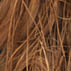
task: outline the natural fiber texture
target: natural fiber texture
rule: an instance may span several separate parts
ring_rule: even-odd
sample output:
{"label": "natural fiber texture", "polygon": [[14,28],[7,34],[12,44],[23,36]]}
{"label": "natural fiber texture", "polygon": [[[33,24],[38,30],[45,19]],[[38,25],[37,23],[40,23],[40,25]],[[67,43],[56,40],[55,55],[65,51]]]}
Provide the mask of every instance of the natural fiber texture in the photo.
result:
{"label": "natural fiber texture", "polygon": [[0,71],[71,71],[71,0],[0,0]]}

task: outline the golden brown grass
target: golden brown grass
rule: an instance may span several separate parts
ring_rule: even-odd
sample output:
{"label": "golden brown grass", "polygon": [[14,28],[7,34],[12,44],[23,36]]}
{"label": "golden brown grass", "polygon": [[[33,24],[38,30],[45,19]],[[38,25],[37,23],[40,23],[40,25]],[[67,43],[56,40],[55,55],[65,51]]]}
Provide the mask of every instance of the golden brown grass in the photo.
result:
{"label": "golden brown grass", "polygon": [[0,71],[71,71],[71,1],[69,0],[0,0]]}

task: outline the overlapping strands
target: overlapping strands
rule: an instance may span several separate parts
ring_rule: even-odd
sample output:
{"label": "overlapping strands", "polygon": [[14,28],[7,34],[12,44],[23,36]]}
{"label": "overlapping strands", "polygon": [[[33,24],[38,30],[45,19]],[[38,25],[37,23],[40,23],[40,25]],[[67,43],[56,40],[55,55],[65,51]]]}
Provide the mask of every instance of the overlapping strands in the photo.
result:
{"label": "overlapping strands", "polygon": [[71,71],[71,0],[0,0],[0,71]]}

